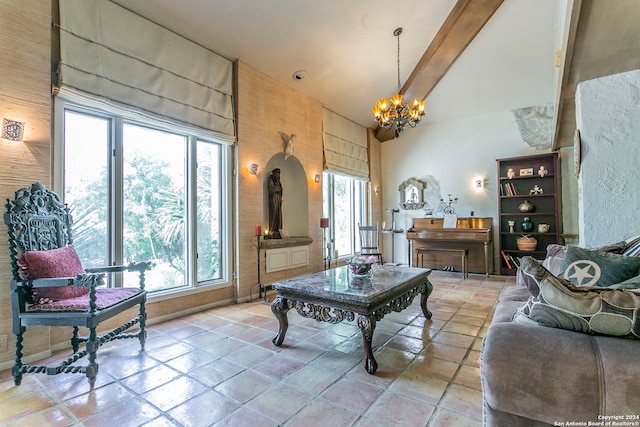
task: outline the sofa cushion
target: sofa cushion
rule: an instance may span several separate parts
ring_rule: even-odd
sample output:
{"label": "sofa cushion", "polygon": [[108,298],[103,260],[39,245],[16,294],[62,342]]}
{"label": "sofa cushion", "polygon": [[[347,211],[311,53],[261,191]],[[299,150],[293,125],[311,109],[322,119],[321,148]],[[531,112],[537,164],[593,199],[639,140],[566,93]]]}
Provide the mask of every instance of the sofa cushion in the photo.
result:
{"label": "sofa cushion", "polygon": [[640,268],[640,258],[594,251],[574,246],[568,246],[566,252],[560,274],[557,275],[570,281],[579,286],[597,286],[604,287],[619,283],[638,275]]}
{"label": "sofa cushion", "polygon": [[523,316],[534,321],[540,325],[592,334],[612,335],[622,337],[640,339],[640,319],[637,315],[640,311],[640,291],[636,292],[627,290],[589,287],[577,287],[570,281],[554,276],[532,257],[523,257],[521,264],[522,272],[537,281],[540,292],[537,297],[531,296],[514,315],[514,321],[520,321],[519,317]]}
{"label": "sofa cushion", "polygon": [[[531,426],[540,424],[557,425],[563,421],[590,421],[596,424],[604,416],[612,416],[622,414],[636,414],[640,405],[640,364],[637,359],[640,348],[640,341],[576,333],[571,331],[507,323],[492,323],[484,339],[481,357],[482,394],[486,407],[492,409],[489,418],[485,418],[486,426]],[[506,418],[523,418],[514,423],[502,422]]]}
{"label": "sofa cushion", "polygon": [[[85,272],[75,248],[70,244],[65,247],[41,251],[26,251],[17,261],[21,275],[28,280],[32,280],[46,278],[55,278],[74,277]],[[32,294],[34,301],[38,302],[59,301],[64,299],[87,295],[90,290],[86,287],[76,287],[72,285],[67,286],[34,288]]]}

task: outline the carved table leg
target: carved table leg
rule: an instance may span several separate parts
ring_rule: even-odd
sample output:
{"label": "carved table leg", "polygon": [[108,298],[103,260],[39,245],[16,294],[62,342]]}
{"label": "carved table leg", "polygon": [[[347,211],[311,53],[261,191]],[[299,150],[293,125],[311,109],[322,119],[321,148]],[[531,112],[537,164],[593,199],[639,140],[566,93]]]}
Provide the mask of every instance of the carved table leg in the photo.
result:
{"label": "carved table leg", "polygon": [[421,301],[420,303],[423,313],[427,319],[431,319],[432,315],[432,313],[428,310],[427,305],[427,300],[433,289],[433,285],[428,281],[427,281],[424,286],[423,291],[421,295]]}
{"label": "carved table leg", "polygon": [[277,296],[274,300],[271,305],[271,309],[273,313],[279,321],[279,331],[277,335],[272,339],[273,345],[280,346],[284,340],[288,328],[288,324],[287,313],[290,307],[287,299],[280,296]]}
{"label": "carved table leg", "polygon": [[359,315],[357,322],[362,334],[364,350],[365,352],[365,369],[369,374],[373,374],[376,372],[378,365],[373,355],[372,346],[372,339],[376,324],[376,319],[372,316]]}

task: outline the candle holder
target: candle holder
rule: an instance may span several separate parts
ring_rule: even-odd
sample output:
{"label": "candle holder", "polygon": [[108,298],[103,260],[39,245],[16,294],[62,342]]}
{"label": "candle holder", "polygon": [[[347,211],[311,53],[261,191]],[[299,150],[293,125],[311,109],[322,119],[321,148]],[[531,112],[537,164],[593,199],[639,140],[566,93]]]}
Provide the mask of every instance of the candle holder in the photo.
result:
{"label": "candle holder", "polygon": [[455,214],[455,209],[452,205],[457,203],[458,199],[457,197],[452,199],[450,194],[448,194],[448,200],[446,201],[443,199],[440,200],[440,202],[443,207],[444,213],[447,214]]}

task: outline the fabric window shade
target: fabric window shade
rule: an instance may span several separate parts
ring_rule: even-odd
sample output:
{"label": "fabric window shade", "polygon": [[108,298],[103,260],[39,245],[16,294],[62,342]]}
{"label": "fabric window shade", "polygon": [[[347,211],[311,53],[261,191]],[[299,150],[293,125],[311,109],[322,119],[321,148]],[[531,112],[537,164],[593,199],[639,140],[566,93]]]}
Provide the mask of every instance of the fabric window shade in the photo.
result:
{"label": "fabric window shade", "polygon": [[232,62],[174,33],[107,0],[60,0],[60,40],[59,89],[64,95],[66,88],[72,94],[74,90],[85,92],[116,104],[123,104],[133,109],[234,137],[235,131],[232,90]]}
{"label": "fabric window shade", "polygon": [[369,176],[367,133],[365,128],[329,110],[323,108],[323,139],[324,161],[324,169],[357,178],[368,180]]}

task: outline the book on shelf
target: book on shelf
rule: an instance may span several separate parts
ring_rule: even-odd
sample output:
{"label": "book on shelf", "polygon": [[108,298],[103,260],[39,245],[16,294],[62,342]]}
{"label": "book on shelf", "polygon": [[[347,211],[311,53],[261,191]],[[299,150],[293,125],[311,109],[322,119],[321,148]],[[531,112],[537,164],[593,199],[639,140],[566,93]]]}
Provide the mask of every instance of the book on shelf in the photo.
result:
{"label": "book on shelf", "polygon": [[505,252],[503,251],[501,251],[501,254],[508,268],[511,269],[512,267],[509,258]]}
{"label": "book on shelf", "polygon": [[511,182],[506,182],[508,183],[503,183],[501,187],[501,194],[504,196],[513,196],[518,195],[518,193],[516,189],[514,184]]}
{"label": "book on shelf", "polygon": [[501,254],[506,264],[509,269],[518,268],[520,267],[520,258],[514,256],[506,253],[505,253],[502,249]]}

